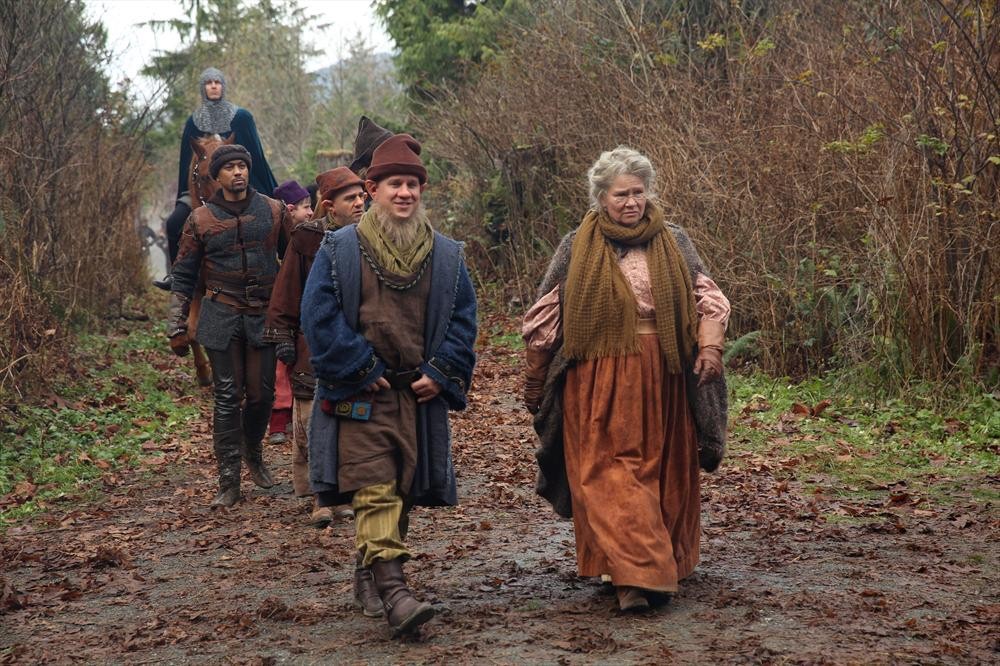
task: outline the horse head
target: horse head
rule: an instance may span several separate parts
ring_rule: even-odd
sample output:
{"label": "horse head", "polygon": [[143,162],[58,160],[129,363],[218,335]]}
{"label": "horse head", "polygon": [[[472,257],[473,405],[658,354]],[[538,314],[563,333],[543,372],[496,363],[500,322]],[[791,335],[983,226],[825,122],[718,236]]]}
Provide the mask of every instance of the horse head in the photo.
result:
{"label": "horse head", "polygon": [[189,189],[192,201],[192,208],[196,208],[202,205],[210,199],[220,187],[218,182],[210,175],[210,168],[211,155],[219,146],[235,143],[235,135],[231,134],[228,138],[224,139],[216,134],[207,137],[190,139],[190,144],[193,151],[189,179]]}

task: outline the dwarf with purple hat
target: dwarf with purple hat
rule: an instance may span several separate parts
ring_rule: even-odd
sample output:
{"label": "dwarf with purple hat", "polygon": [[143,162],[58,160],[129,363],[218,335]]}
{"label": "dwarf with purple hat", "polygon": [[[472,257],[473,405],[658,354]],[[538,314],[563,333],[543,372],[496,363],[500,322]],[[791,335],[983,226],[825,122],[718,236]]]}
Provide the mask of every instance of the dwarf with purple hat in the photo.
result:
{"label": "dwarf with purple hat", "polygon": [[[275,400],[270,417],[268,443],[276,445],[286,443],[288,435],[288,430],[292,420],[292,390],[287,366],[279,362],[276,366],[275,383]],[[273,190],[273,198],[281,202],[284,207],[283,225],[286,234],[290,234],[297,225],[308,220],[312,215],[311,199],[307,190],[294,180],[287,180]],[[281,248],[282,254],[286,248]]]}
{"label": "dwarf with purple hat", "polygon": [[299,224],[308,220],[312,217],[313,211],[309,192],[295,180],[286,180],[273,191],[273,197],[283,203],[285,208],[286,226],[290,230]]}
{"label": "dwarf with purple hat", "polygon": [[321,506],[351,501],[354,511],[359,576],[373,583],[393,636],[412,632],[435,615],[433,606],[416,598],[407,585],[402,566],[412,555],[405,542],[410,507],[458,504],[447,411],[464,409],[475,362],[476,299],[460,243],[434,231],[421,200],[428,176],[420,156],[421,145],[405,133],[390,137],[373,150],[364,183],[373,203],[358,223],[328,232],[315,257],[302,298],[302,326],[311,353],[317,384],[309,436],[310,480]]}

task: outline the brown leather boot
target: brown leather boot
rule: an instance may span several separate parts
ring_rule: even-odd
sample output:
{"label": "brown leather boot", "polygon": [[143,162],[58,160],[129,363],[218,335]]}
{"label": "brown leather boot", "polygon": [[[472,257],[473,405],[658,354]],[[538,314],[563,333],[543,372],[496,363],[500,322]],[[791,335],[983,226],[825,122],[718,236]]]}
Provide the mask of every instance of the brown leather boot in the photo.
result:
{"label": "brown leather boot", "polygon": [[430,604],[417,600],[407,586],[402,567],[402,560],[398,558],[390,561],[375,560],[371,568],[375,584],[393,637],[413,631],[433,617],[435,612]]}
{"label": "brown leather boot", "polygon": [[355,601],[366,617],[381,617],[384,613],[382,602],[377,591],[371,569],[363,567],[363,560],[360,552],[357,557],[354,575],[354,593]]}
{"label": "brown leather boot", "polygon": [[241,448],[241,453],[251,478],[256,485],[262,488],[270,488],[275,485],[275,481],[269,469],[263,461],[263,450],[262,443],[259,439],[256,443],[248,442],[244,439]]}
{"label": "brown leather boot", "polygon": [[240,501],[241,494],[239,485],[230,485],[221,488],[209,506],[215,508],[219,507],[226,508],[230,508]]}
{"label": "brown leather boot", "polygon": [[219,491],[211,503],[211,508],[229,508],[235,505],[241,498],[240,465],[239,443],[241,435],[239,429],[213,433],[214,451],[216,457],[219,476]]}
{"label": "brown leather boot", "polygon": [[650,604],[647,598],[639,588],[628,586],[618,586],[616,589],[617,597],[621,611],[629,613],[640,613],[650,610]]}
{"label": "brown leather boot", "polygon": [[323,507],[319,506],[317,501],[314,496],[313,503],[313,507],[311,513],[309,524],[313,527],[321,529],[327,527],[333,520],[333,513],[331,507]]}
{"label": "brown leather boot", "polygon": [[275,482],[269,469],[262,460],[254,460],[248,459],[245,461],[251,478],[256,485],[262,488],[270,488],[274,486]]}

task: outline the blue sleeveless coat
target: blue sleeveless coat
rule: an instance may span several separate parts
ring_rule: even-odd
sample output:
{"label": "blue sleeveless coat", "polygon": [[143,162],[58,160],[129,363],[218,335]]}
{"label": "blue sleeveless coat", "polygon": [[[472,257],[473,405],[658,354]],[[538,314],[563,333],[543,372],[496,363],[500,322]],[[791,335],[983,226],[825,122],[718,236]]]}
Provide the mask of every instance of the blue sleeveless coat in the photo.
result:
{"label": "blue sleeveless coat", "polygon": [[[348,498],[338,490],[338,419],[319,410],[320,399],[339,400],[352,396],[381,376],[386,367],[357,329],[361,294],[361,253],[355,224],[326,234],[306,282],[301,305],[302,328],[312,355],[310,360],[318,380],[309,433],[309,461],[312,490],[323,495],[324,503],[340,503]],[[415,505],[434,506],[458,504],[447,411],[464,409],[476,359],[474,349],[477,334],[477,298],[464,261],[461,244],[435,231],[431,262],[431,286],[426,308],[424,361],[420,367],[421,372],[438,382],[444,389],[435,399],[418,405],[418,455],[411,497]]]}

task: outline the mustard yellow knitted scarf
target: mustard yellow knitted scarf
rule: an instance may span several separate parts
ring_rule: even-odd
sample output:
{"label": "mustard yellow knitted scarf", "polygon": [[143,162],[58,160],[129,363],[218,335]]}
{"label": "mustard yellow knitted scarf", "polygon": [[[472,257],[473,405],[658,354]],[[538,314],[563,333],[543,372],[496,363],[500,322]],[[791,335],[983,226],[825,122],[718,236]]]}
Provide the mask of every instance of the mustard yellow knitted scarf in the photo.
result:
{"label": "mustard yellow knitted scarf", "polygon": [[612,243],[629,246],[647,245],[647,255],[659,340],[669,372],[677,373],[690,363],[697,334],[697,318],[693,288],[686,263],[673,236],[666,228],[662,211],[654,202],[648,201],[643,218],[636,225],[629,227],[616,223],[603,211],[590,210],[584,217],[574,239],[567,277],[563,313],[563,353],[567,358],[589,359],[638,353],[639,347],[637,328],[637,302],[631,288],[618,265],[618,256]]}

